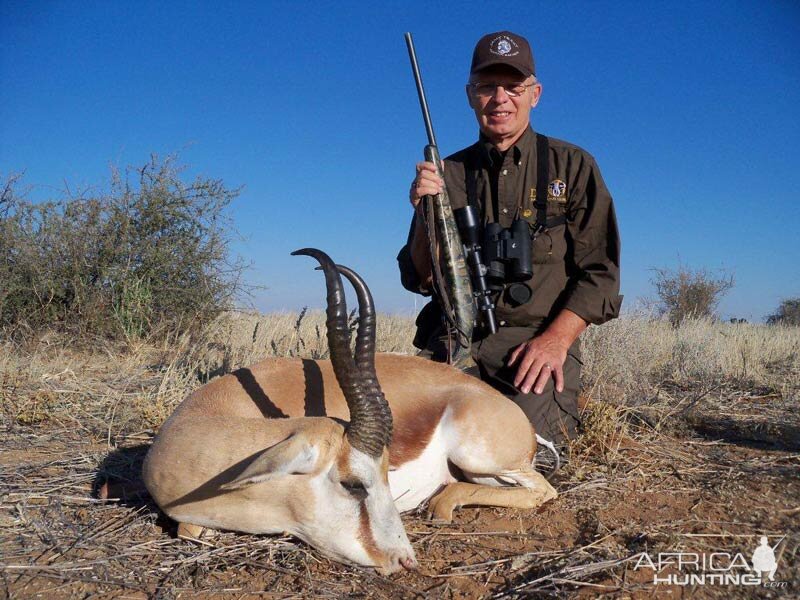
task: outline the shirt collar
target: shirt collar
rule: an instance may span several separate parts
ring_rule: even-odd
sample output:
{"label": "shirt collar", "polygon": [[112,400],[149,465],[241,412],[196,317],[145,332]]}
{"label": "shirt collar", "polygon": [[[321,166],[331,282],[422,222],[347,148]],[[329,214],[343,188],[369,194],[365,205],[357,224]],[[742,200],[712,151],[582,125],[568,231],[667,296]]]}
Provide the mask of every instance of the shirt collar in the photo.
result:
{"label": "shirt collar", "polygon": [[[515,164],[520,164],[522,157],[529,152],[532,146],[535,135],[530,125],[513,146],[509,150],[514,153],[512,157]],[[478,144],[482,161],[488,166],[495,166],[492,156],[495,148],[492,142],[481,132],[479,136],[479,142]]]}

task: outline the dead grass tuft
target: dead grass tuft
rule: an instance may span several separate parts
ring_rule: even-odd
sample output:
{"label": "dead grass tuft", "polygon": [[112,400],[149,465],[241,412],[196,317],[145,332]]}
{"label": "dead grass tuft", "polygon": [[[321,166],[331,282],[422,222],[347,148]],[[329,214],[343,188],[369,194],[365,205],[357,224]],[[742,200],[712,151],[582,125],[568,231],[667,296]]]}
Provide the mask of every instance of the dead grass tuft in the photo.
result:
{"label": "dead grass tuft", "polygon": [[602,402],[596,401],[590,403],[582,414],[581,423],[581,436],[571,445],[570,454],[574,460],[584,459],[589,457],[604,464],[614,463],[619,458],[620,446],[628,436],[628,428],[627,413],[626,408]]}

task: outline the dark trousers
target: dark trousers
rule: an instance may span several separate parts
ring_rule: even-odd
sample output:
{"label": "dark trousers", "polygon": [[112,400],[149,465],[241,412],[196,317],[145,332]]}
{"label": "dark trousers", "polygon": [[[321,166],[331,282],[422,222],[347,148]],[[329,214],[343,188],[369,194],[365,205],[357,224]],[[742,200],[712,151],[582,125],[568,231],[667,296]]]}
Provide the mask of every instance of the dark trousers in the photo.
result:
{"label": "dark trousers", "polygon": [[[562,444],[576,436],[579,419],[577,400],[580,384],[581,365],[578,340],[570,348],[563,368],[564,378],[564,390],[557,393],[552,376],[545,387],[542,394],[522,393],[513,384],[517,366],[508,367],[507,363],[514,348],[534,337],[536,329],[523,327],[501,327],[496,333],[474,342],[472,346],[472,355],[478,367],[480,378],[502,393],[520,406],[539,435],[558,444]],[[446,337],[434,335],[419,355],[433,360],[444,361],[447,355]]]}

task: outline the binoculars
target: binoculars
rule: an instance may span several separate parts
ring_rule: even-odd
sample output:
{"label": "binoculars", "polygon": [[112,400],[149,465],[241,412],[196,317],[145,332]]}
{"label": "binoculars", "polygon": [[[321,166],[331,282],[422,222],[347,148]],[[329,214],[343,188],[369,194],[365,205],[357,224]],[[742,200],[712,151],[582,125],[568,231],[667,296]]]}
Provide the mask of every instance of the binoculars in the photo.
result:
{"label": "binoculars", "polygon": [[473,290],[478,309],[484,317],[485,324],[491,333],[495,333],[497,329],[492,293],[503,290],[506,283],[511,283],[506,288],[507,301],[512,305],[517,306],[529,301],[532,296],[532,291],[524,282],[529,280],[533,275],[530,226],[527,221],[516,216],[510,228],[504,228],[498,223],[490,223],[484,228],[482,237],[477,213],[474,207],[468,206],[453,211],[470,268]]}
{"label": "binoculars", "polygon": [[492,289],[502,289],[504,283],[528,281],[532,276],[531,241],[528,222],[518,218],[512,222],[511,228],[504,228],[498,223],[490,223],[485,227],[482,247],[484,260],[487,265],[487,275]]}

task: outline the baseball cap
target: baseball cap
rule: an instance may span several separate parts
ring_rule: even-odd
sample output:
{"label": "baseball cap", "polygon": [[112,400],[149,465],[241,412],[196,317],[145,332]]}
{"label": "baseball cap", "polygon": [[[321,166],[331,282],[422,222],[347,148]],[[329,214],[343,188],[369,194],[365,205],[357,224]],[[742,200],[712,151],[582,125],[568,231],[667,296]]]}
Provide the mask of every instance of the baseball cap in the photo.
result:
{"label": "baseball cap", "polygon": [[510,66],[517,70],[525,76],[535,75],[535,65],[531,49],[527,40],[521,36],[508,31],[502,31],[484,35],[476,44],[473,54],[470,73],[475,73],[490,66],[501,64]]}

